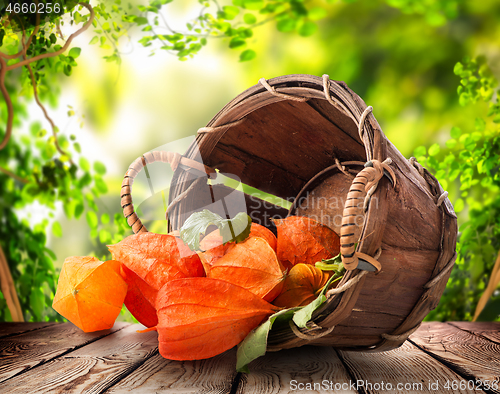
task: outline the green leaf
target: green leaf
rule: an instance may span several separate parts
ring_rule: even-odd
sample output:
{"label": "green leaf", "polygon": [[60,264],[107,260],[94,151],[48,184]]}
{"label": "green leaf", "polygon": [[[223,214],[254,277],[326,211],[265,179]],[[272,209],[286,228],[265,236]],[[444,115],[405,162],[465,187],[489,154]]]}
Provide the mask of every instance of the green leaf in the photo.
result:
{"label": "green leaf", "polygon": [[252,10],[259,10],[263,8],[264,6],[264,1],[262,0],[243,0],[242,2],[242,6],[247,9]]}
{"label": "green leaf", "polygon": [[299,29],[298,32],[300,36],[307,37],[311,36],[313,34],[317,31],[318,27],[316,23],[309,21],[305,21]]}
{"label": "green leaf", "polygon": [[298,22],[294,19],[290,18],[280,20],[277,24],[277,29],[281,32],[290,32],[295,30],[297,23]]}
{"label": "green leaf", "polygon": [[460,212],[464,209],[465,205],[464,200],[460,198],[455,202],[454,207],[455,212],[459,213]]}
{"label": "green leaf", "polygon": [[332,275],[316,299],[298,311],[293,315],[293,321],[298,327],[302,328],[306,328],[309,321],[310,321],[313,314],[317,309],[321,307],[326,300],[325,294],[330,285],[341,278],[337,276]]}
{"label": "green leaf", "polygon": [[453,69],[454,74],[458,76],[462,76],[462,75],[464,68],[462,63],[461,62],[457,62],[454,67],[454,71]]}
{"label": "green leaf", "polygon": [[97,214],[93,211],[88,211],[86,215],[86,218],[89,225],[91,229],[95,229],[98,225],[98,219]]}
{"label": "green leaf", "polygon": [[95,162],[94,163],[94,170],[100,175],[104,175],[106,172],[106,168],[104,164],[98,161],[97,161]]}
{"label": "green leaf", "polygon": [[94,45],[98,43],[99,42],[99,38],[98,36],[94,36],[89,43],[89,45]]}
{"label": "green leaf", "polygon": [[460,136],[462,132],[460,128],[456,127],[452,127],[452,128],[450,133],[452,138],[458,139]]}
{"label": "green leaf", "polygon": [[79,57],[81,53],[81,48],[75,47],[69,51],[68,56],[74,57],[72,58],[75,59]]}
{"label": "green leaf", "polygon": [[246,43],[246,41],[245,40],[238,37],[233,37],[229,43],[229,47],[232,48],[238,48],[245,45]]}
{"label": "green leaf", "polygon": [[452,149],[456,146],[457,142],[457,140],[453,138],[448,140],[447,139],[446,144],[447,148]]}
{"label": "green leaf", "polygon": [[139,26],[144,25],[148,23],[148,19],[145,17],[135,17],[134,22]]}
{"label": "green leaf", "polygon": [[255,58],[257,55],[255,51],[251,49],[247,49],[240,54],[240,59],[239,57],[240,62],[249,61]]}
{"label": "green leaf", "polygon": [[239,8],[234,6],[223,6],[223,9],[222,7],[225,17],[225,19],[230,20],[234,19],[239,13]]}
{"label": "green leaf", "polygon": [[257,18],[252,14],[250,13],[246,13],[243,18],[244,22],[247,24],[251,25],[256,23],[257,22]]}
{"label": "green leaf", "polygon": [[246,239],[250,233],[251,225],[251,218],[244,212],[240,212],[232,219],[224,219],[219,215],[208,210],[204,209],[203,211],[193,213],[184,223],[180,230],[180,238],[189,246],[191,250],[200,250],[200,235],[205,233],[207,229],[210,225],[214,225],[218,227],[224,243],[231,242],[240,242]]}
{"label": "green leaf", "polygon": [[32,310],[35,316],[34,316],[36,321],[41,321],[43,312],[44,311],[45,299],[43,291],[38,287],[35,287],[31,289],[29,297],[31,310]]}
{"label": "green leaf", "polygon": [[246,338],[238,345],[237,352],[237,357],[236,368],[238,372],[248,372],[248,368],[247,365],[252,361],[262,356],[266,353],[268,334],[276,320],[278,319],[287,324],[291,319],[295,311],[301,309],[300,308],[291,308],[280,311],[270,316],[265,322],[248,334]]}
{"label": "green leaf", "polygon": [[55,221],[52,226],[52,233],[57,237],[61,237],[62,235],[62,228],[59,222],[57,221]]}
{"label": "green leaf", "polygon": [[101,194],[104,194],[108,192],[108,188],[106,184],[102,179],[103,178],[95,178],[94,182],[97,189]]}
{"label": "green leaf", "polygon": [[77,204],[75,208],[75,212],[74,214],[77,219],[80,217],[84,210],[84,205],[80,203],[78,204]]}
{"label": "green leaf", "polygon": [[79,163],[80,167],[83,171],[88,172],[90,169],[90,165],[88,161],[88,160],[83,157],[81,157]]}
{"label": "green leaf", "polygon": [[110,220],[110,218],[109,214],[105,213],[101,215],[101,222],[104,224],[108,224]]}
{"label": "green leaf", "polygon": [[486,127],[486,122],[481,118],[476,118],[475,121],[475,128],[478,132],[482,132],[485,131]]}
{"label": "green leaf", "polygon": [[415,148],[414,152],[414,156],[416,157],[420,157],[426,155],[427,151],[425,147],[426,146],[420,146],[416,148]]}
{"label": "green leaf", "polygon": [[429,156],[433,156],[437,155],[440,151],[440,147],[438,143],[435,143],[429,147],[429,152],[428,150]]}
{"label": "green leaf", "polygon": [[321,7],[314,7],[309,10],[307,15],[310,20],[314,21],[322,19],[326,17],[327,15],[327,10]]}

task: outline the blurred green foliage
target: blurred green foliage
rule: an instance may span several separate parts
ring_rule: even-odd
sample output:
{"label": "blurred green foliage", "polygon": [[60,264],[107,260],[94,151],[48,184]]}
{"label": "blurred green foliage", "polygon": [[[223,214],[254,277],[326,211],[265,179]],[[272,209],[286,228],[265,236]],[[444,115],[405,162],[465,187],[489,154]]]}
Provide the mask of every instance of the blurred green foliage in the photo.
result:
{"label": "blurred green foliage", "polygon": [[[498,99],[495,91],[499,74],[500,42],[500,4],[494,0],[473,1],[457,0],[205,0],[185,2],[166,0],[154,0],[139,4],[133,1],[100,1],[93,6],[95,14],[88,45],[69,49],[65,53],[32,63],[38,93],[42,102],[55,108],[61,89],[61,78],[71,77],[82,53],[101,47],[105,62],[120,64],[123,45],[133,40],[146,47],[153,55],[164,51],[186,61],[209,45],[227,60],[227,70],[237,66],[245,76],[244,87],[254,83],[260,78],[292,73],[329,74],[332,79],[343,80],[369,104],[374,106],[374,113],[389,139],[407,156],[413,154],[439,178],[458,212],[460,229],[457,264],[440,305],[429,315],[429,319],[470,319],[487,281],[500,246],[499,238],[498,141]],[[6,253],[27,320],[58,319],[50,307],[57,276],[54,267],[55,256],[46,246],[47,231],[61,237],[62,227],[52,217],[60,203],[68,218],[86,218],[93,241],[93,253],[100,258],[109,257],[105,244],[119,241],[128,231],[120,213],[108,210],[101,200],[108,190],[104,165],[88,163],[75,135],[68,138],[60,136],[56,127],[49,133],[35,123],[37,115],[28,112],[34,89],[28,70],[23,67],[5,75],[5,83],[14,107],[14,134],[7,146],[0,153],[0,216],[0,244]],[[27,57],[58,50],[63,44],[55,19],[39,31],[28,49]],[[13,34],[3,23],[0,27],[0,52],[9,55],[17,52],[22,44],[21,34]],[[22,210],[31,209],[34,203],[46,206],[48,218],[36,226],[21,217]],[[88,12],[81,6],[69,11],[65,23],[77,28],[88,20]],[[0,105],[0,139],[5,135],[6,109]],[[10,320],[10,315],[0,293],[0,320]],[[17,133],[23,122],[33,124],[29,136]],[[6,61],[10,66],[20,59]]]}
{"label": "blurred green foliage", "polygon": [[[460,215],[460,236],[457,248],[458,258],[439,308],[431,313],[427,318],[442,320],[472,319],[476,306],[484,290],[500,249],[500,120],[500,107],[498,100],[497,82],[487,65],[485,58],[473,59],[467,58],[455,65],[454,73],[461,78],[458,89],[459,101],[462,106],[482,106],[483,111],[475,112],[480,115],[487,108],[486,114],[475,118],[473,128],[463,130],[456,126],[451,128],[450,137],[443,146],[436,142],[427,149],[423,146],[417,147],[414,152],[419,161],[434,173],[444,188],[450,190],[455,209]],[[485,312],[497,317],[500,313],[498,305],[492,303]]]}

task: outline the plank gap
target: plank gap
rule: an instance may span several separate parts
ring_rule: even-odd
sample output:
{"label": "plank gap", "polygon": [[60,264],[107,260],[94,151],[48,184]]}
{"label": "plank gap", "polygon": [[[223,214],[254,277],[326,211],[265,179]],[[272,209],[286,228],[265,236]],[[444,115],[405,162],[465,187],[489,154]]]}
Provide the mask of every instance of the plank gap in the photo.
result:
{"label": "plank gap", "polygon": [[[420,350],[428,355],[438,362],[458,375],[468,381],[468,380],[477,381],[478,378],[465,372],[466,371],[460,371],[460,369],[456,367],[453,363],[448,362],[437,355],[429,351],[422,347],[416,342],[409,338],[408,341],[415,346]],[[481,387],[483,392],[489,394],[498,394],[496,391],[488,390],[484,387]]]}
{"label": "plank gap", "polygon": [[[337,355],[348,375],[349,375],[350,381],[356,381],[356,378],[351,371],[351,370],[348,366],[344,358],[340,352],[337,349],[333,348],[333,349]],[[362,391],[357,390],[359,394],[367,394],[363,387],[362,390]]]}
{"label": "plank gap", "polygon": [[497,340],[485,335],[484,336],[482,332],[480,332],[473,330],[468,329],[460,325],[455,324],[452,322],[444,322],[447,324],[456,328],[460,329],[460,330],[484,339],[496,344],[500,344],[500,339]]}
{"label": "plank gap", "polygon": [[[24,374],[35,369],[36,368],[55,360],[61,358],[70,353],[93,343],[101,339],[114,334],[130,326],[132,324],[127,324],[122,327],[102,336],[96,337],[92,339],[87,342],[83,343],[67,350],[53,357],[42,360],[32,366],[26,366],[26,368],[8,377],[0,379],[0,383],[2,384],[14,378]],[[52,326],[47,326],[49,327],[44,327],[45,329]],[[27,331],[29,332],[33,330]]]}
{"label": "plank gap", "polygon": [[[34,323],[29,324],[34,327],[30,329],[26,329],[27,326],[26,323],[20,323],[15,322],[11,323],[4,323],[7,327],[6,329],[16,330],[18,326],[21,331],[10,332],[3,334],[0,331],[0,339],[10,338],[11,337],[42,329],[59,323],[54,322]],[[22,330],[21,327],[26,327]]]}
{"label": "plank gap", "polygon": [[237,394],[238,389],[241,382],[242,377],[242,373],[240,372],[238,372],[235,377],[232,383],[232,385],[229,394]]}
{"label": "plank gap", "polygon": [[100,394],[104,393],[111,389],[118,384],[125,378],[127,377],[134,372],[139,368],[148,360],[155,356],[159,355],[159,351],[157,347],[150,355],[145,357],[142,361],[135,364],[130,368],[128,369],[126,374],[120,375],[114,380],[108,386],[103,388],[99,393]]}

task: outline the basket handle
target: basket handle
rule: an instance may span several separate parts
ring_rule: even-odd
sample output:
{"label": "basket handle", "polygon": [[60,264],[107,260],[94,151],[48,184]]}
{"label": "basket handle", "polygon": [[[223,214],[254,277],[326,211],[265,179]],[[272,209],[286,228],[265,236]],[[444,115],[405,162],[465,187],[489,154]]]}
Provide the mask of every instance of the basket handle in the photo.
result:
{"label": "basket handle", "polygon": [[382,162],[375,160],[368,161],[365,165],[365,168],[357,174],[350,187],[343,212],[341,232],[341,257],[344,267],[348,270],[353,270],[358,267],[359,259],[362,259],[375,267],[378,273],[381,269],[381,265],[376,259],[366,254],[355,251],[356,245],[359,240],[355,238],[355,233],[356,227],[361,227],[362,224],[357,223],[357,218],[362,217],[364,223],[364,216],[368,206],[371,197],[375,191],[382,176],[387,175],[393,184],[396,185],[396,178],[393,170],[389,165],[393,161],[389,158]]}
{"label": "basket handle", "polygon": [[128,225],[132,228],[134,234],[141,232],[147,232],[147,230],[135,212],[132,200],[132,185],[135,178],[144,167],[149,181],[149,173],[147,169],[147,164],[158,162],[169,163],[174,173],[181,164],[188,171],[193,171],[204,174],[211,178],[216,174],[215,170],[195,160],[187,158],[176,152],[154,151],[149,152],[138,158],[132,163],[124,176],[121,188],[121,206]]}

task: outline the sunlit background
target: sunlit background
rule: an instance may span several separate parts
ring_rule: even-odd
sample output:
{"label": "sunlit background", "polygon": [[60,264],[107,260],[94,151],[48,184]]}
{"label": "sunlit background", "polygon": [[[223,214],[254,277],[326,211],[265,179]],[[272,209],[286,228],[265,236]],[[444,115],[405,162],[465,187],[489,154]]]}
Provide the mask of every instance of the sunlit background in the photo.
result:
{"label": "sunlit background", "polygon": [[[461,106],[457,92],[461,78],[454,73],[455,65],[466,57],[485,56],[487,65],[498,80],[500,75],[500,3],[495,0],[429,0],[421,1],[399,0],[310,0],[306,6],[325,10],[311,13],[310,18],[318,27],[314,34],[304,37],[296,32],[279,31],[275,20],[254,28],[244,47],[229,49],[229,38],[214,38],[193,57],[183,61],[156,46],[144,47],[138,42],[145,34],[137,26],[119,40],[120,64],[103,60],[113,48],[102,48],[94,43],[95,34],[92,28],[77,38],[71,46],[83,49],[70,78],[61,74],[54,89],[59,91],[59,98],[47,108],[63,136],[75,135],[81,147],[81,156],[92,162],[103,162],[107,169],[104,178],[108,191],[96,200],[99,214],[120,212],[120,189],[123,176],[132,162],[144,153],[180,140],[177,149],[181,152],[200,127],[205,126],[229,101],[263,77],[267,79],[288,74],[329,75],[332,80],[343,81],[369,105],[373,106],[373,113],[387,137],[408,159],[418,146],[421,153],[434,144],[445,147],[453,127],[459,127],[465,133],[474,132],[478,119],[487,119],[488,103]],[[35,203],[19,212],[19,217],[29,219],[31,226],[45,218],[62,223],[62,236],[56,237],[47,226],[48,246],[56,255],[55,266],[60,269],[66,256],[96,254],[100,257],[107,252],[96,233],[91,232],[84,213],[79,220],[67,218],[61,204],[52,218],[46,206]],[[461,192],[459,180],[441,183],[448,190],[461,222],[467,221],[468,209],[476,201],[483,202],[496,196],[482,194],[484,189]],[[171,2],[161,9],[173,29],[185,30],[186,23],[196,17],[201,7],[197,0]],[[488,255],[487,260],[470,267],[471,280],[462,278],[470,288],[464,298],[482,293],[495,258]],[[47,131],[49,126],[38,106],[32,102],[16,135],[29,134],[30,124],[38,120]],[[258,57],[249,61],[239,61],[243,49],[253,49]],[[139,201],[147,199],[147,184],[135,188]],[[489,239],[487,249],[495,257],[499,248]],[[172,172],[166,164],[162,178],[167,185]],[[166,225],[159,222],[153,231],[166,232]],[[75,28],[65,24],[63,31],[67,37]],[[156,200],[160,212],[164,210],[162,199]],[[111,219],[105,231],[113,231]],[[467,306],[467,314],[475,305],[475,301]],[[233,4],[230,0],[220,4]]]}
{"label": "sunlit background", "polygon": [[[75,40],[75,45],[84,48],[71,78],[62,78],[63,86],[58,108],[52,108],[52,114],[63,133],[76,134],[82,147],[82,152],[90,161],[99,160],[106,165],[109,194],[99,202],[112,212],[119,210],[119,194],[122,177],[131,162],[144,153],[157,147],[184,137],[193,136],[229,101],[263,77],[268,78],[289,74],[329,75],[331,79],[344,81],[374,109],[374,114],[386,135],[406,157],[411,156],[415,147],[446,140],[453,124],[473,128],[475,116],[459,106],[455,91],[460,79],[452,74],[453,66],[466,55],[488,54],[491,60],[499,60],[500,24],[482,14],[482,9],[490,9],[488,2],[467,2],[468,20],[457,19],[442,26],[427,22],[423,15],[406,15],[399,10],[377,1],[350,4],[338,1],[330,5],[328,18],[318,21],[319,29],[311,38],[277,31],[275,24],[270,23],[257,28],[249,44],[259,55],[251,62],[239,62],[238,51],[227,48],[227,39],[214,39],[195,57],[184,62],[161,50],[151,56],[152,50],[137,43],[139,30],[130,32],[131,38],[121,42],[122,64],[107,63],[101,58],[107,51],[88,45],[93,35],[90,30]],[[92,249],[84,221],[68,221],[61,215],[64,234],[63,239],[51,237],[49,242],[62,264],[63,255],[85,255]],[[170,4],[165,9],[172,25],[182,27],[198,8],[196,0]],[[490,66],[499,72],[499,63],[491,61]],[[70,109],[76,114],[68,117]],[[33,105],[32,112],[39,110]]]}

